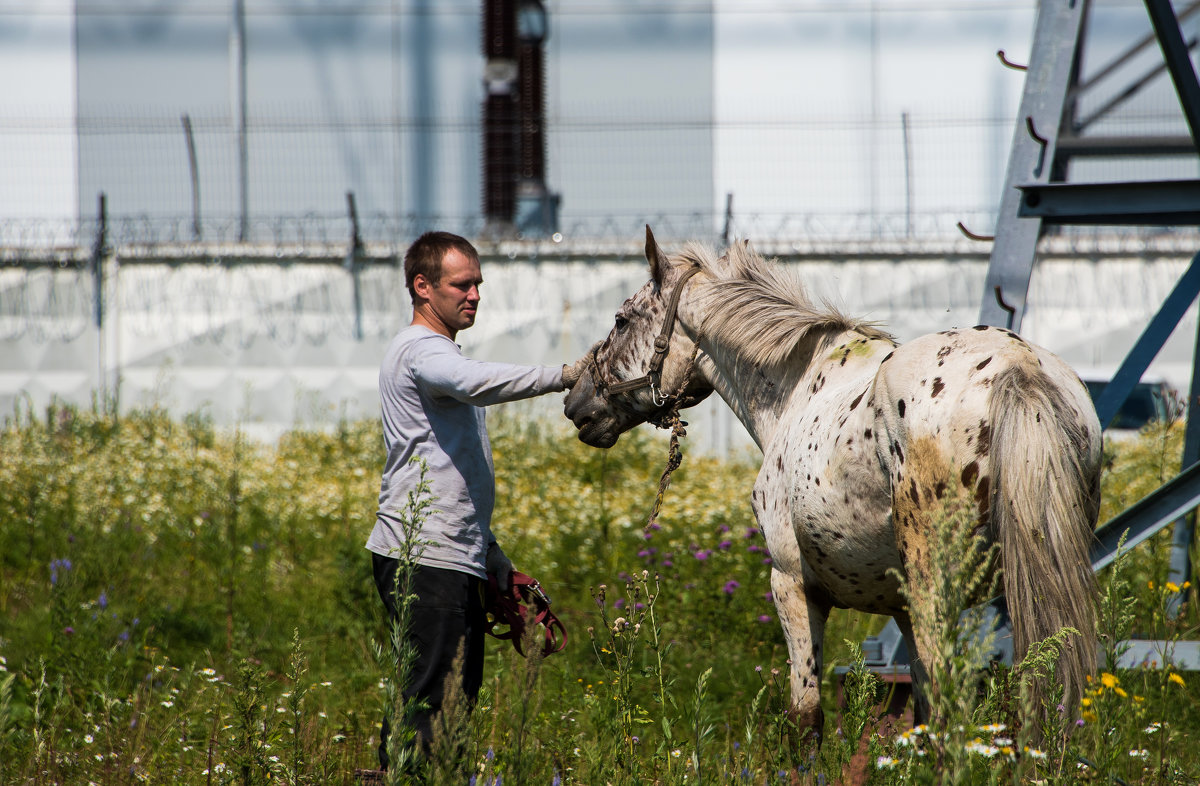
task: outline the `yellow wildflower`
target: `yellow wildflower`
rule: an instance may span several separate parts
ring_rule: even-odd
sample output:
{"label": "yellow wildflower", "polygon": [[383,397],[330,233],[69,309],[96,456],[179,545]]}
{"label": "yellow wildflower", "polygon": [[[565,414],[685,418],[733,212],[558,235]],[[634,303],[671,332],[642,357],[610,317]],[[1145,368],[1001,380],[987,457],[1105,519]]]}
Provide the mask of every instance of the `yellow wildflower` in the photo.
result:
{"label": "yellow wildflower", "polygon": [[1081,706],[1086,707],[1090,707],[1093,702],[1091,698],[1085,697],[1081,699]]}
{"label": "yellow wildflower", "polygon": [[1167,582],[1166,587],[1167,590],[1172,593],[1176,593],[1180,592],[1180,586],[1172,582]]}
{"label": "yellow wildflower", "polygon": [[1128,698],[1127,692],[1123,689],[1119,687],[1115,687],[1114,691],[1119,697],[1124,698]]}
{"label": "yellow wildflower", "polygon": [[1103,686],[1111,689],[1120,683],[1118,679],[1115,675],[1107,672],[1101,674],[1100,680]]}
{"label": "yellow wildflower", "polygon": [[1178,673],[1170,672],[1168,678],[1168,682],[1174,682],[1182,687],[1186,687],[1185,681],[1183,679]]}
{"label": "yellow wildflower", "polygon": [[1081,718],[1085,721],[1091,723],[1095,723],[1097,720],[1097,716],[1095,712],[1086,711],[1081,714]]}

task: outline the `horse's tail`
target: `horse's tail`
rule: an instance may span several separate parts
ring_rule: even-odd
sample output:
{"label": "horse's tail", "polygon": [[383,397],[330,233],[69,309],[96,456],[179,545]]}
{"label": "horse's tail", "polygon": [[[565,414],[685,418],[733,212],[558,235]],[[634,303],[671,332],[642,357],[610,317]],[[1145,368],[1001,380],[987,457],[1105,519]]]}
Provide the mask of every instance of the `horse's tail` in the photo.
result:
{"label": "horse's tail", "polygon": [[1081,634],[1068,640],[1056,667],[1064,688],[1064,704],[1070,713],[1077,708],[1087,676],[1095,672],[1097,653],[1097,587],[1089,556],[1099,505],[1099,466],[1094,445],[1099,426],[1078,409],[1039,366],[1023,362],[996,375],[990,400],[991,458],[990,529],[1000,549],[1004,589],[1012,622],[1015,660],[1019,662],[1031,645],[1072,626]]}

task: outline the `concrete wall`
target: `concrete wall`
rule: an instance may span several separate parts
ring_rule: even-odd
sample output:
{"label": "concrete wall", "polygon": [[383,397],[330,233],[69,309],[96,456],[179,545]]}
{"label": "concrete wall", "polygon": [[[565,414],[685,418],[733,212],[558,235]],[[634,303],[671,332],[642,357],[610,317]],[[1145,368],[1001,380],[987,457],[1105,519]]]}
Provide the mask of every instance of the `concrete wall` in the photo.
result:
{"label": "concrete wall", "polygon": [[[121,264],[119,259],[107,263],[104,329],[95,328],[90,274],[69,269],[0,269],[0,415],[28,406],[40,409],[53,398],[87,405],[95,390],[116,394],[122,408],[158,402],[178,413],[207,412],[221,425],[241,424],[248,432],[267,438],[295,425],[328,426],[341,417],[377,417],[377,365],[392,334],[410,320],[410,306],[399,268],[380,263],[360,273],[360,312],[355,315],[353,278],[342,266],[329,264]],[[633,254],[623,258],[524,261],[505,257],[484,259],[483,303],[477,325],[458,336],[466,354],[483,359],[548,364],[570,362],[608,332],[616,308],[647,279],[645,262]],[[1055,351],[1079,369],[1115,369],[1185,269],[1188,259],[1176,253],[1152,258],[1046,259],[1034,271],[1024,336]],[[964,257],[922,260],[880,258],[844,261],[791,261],[815,296],[828,298],[848,312],[880,321],[903,341],[927,332],[976,324],[987,260]],[[689,441],[705,451],[723,452],[750,444],[725,404],[713,399],[692,411]],[[1196,320],[1194,307],[1149,371],[1187,391]],[[509,406],[510,410],[560,416],[560,396]]]}

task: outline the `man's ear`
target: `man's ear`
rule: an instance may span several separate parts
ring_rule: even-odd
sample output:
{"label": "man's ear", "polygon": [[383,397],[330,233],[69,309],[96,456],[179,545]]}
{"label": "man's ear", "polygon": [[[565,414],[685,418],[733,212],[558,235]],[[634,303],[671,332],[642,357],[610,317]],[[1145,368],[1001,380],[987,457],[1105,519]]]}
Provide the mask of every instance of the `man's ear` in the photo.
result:
{"label": "man's ear", "polygon": [[422,274],[419,273],[414,276],[412,284],[414,294],[420,299],[428,301],[431,287],[428,279]]}

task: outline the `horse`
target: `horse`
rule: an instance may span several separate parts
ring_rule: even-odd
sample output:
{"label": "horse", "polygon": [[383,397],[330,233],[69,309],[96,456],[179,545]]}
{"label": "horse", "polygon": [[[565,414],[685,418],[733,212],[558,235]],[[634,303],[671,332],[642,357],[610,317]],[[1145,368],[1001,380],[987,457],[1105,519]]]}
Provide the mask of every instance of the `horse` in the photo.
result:
{"label": "horse", "polygon": [[722,256],[694,241],[673,257],[664,253],[647,225],[645,251],[651,278],[618,309],[609,336],[593,348],[589,367],[566,397],[564,408],[585,445],[610,448],[622,433],[645,421],[663,425],[670,413],[694,405],[714,391],[731,407],[763,454],[751,496],[752,509],[772,560],[770,585],[789,653],[790,715],[800,731],[820,741],[824,718],[820,700],[824,627],[834,606],[893,616],[901,631],[912,659],[916,721],[928,719],[928,665],[934,657],[935,633],[911,607],[899,579],[939,587],[931,552],[936,517],[953,494],[965,499],[972,531],[994,547],[1012,625],[1015,662],[1035,643],[1074,627],[1079,636],[1065,636],[1053,677],[1063,688],[1063,707],[1078,708],[1085,682],[1096,669],[1097,586],[1088,555],[1099,510],[1101,427],[1085,386],[1065,361],[1007,329],[983,325],[928,334],[901,344],[874,323],[849,317],[827,302],[815,303],[794,272],[757,254],[746,241],[733,244]]}

